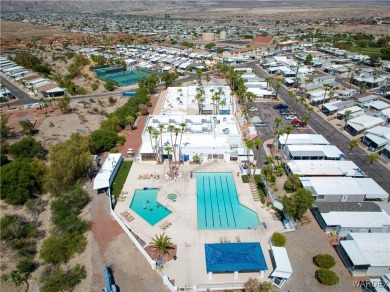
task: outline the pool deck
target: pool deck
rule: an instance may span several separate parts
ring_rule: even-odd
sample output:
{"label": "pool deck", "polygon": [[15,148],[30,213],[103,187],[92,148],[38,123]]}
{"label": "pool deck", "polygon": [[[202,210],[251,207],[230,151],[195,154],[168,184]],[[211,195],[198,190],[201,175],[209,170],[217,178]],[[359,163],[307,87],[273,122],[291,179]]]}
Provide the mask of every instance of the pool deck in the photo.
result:
{"label": "pool deck", "polygon": [[[177,246],[177,260],[165,263],[162,271],[179,287],[191,287],[198,284],[245,283],[249,277],[254,277],[264,281],[273,270],[269,252],[270,248],[268,241],[271,235],[276,231],[284,231],[283,226],[281,222],[272,218],[272,214],[262,207],[261,202],[255,202],[252,197],[249,185],[242,183],[241,177],[236,175],[239,170],[238,162],[208,162],[200,164],[182,164],[179,169],[183,174],[182,179],[175,181],[169,181],[165,178],[165,174],[168,170],[168,162],[158,166],[155,162],[137,162],[133,164],[124,186],[123,191],[126,198],[118,202],[114,210],[122,219],[121,212],[128,211],[135,219],[129,222],[123,219],[124,223],[141,238],[146,242],[150,242],[155,235],[165,232]],[[190,178],[190,172],[232,172],[240,202],[240,203],[254,211],[258,214],[260,222],[267,225],[266,229],[262,226],[257,229],[203,230],[197,230],[196,177]],[[239,273],[238,278],[234,279],[234,273],[218,274],[213,274],[212,279],[209,279],[206,270],[206,264],[204,248],[204,243],[220,243],[220,238],[225,238],[231,242],[236,242],[238,236],[242,242],[260,242],[268,268],[262,280],[259,273]],[[159,188],[157,201],[173,212],[152,227],[135,212],[129,208],[135,190],[145,187]],[[158,226],[167,220],[173,224],[164,231]],[[161,178],[138,179],[145,174],[159,175]],[[171,201],[166,196],[171,193],[176,193],[178,197],[175,202]]]}

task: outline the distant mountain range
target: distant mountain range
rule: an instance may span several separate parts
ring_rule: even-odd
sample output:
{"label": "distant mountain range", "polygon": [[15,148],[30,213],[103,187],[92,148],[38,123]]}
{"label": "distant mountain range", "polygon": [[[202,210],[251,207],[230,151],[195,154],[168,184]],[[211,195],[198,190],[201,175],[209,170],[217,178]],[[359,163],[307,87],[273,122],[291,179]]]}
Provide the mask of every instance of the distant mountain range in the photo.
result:
{"label": "distant mountain range", "polygon": [[72,12],[79,13],[98,12],[121,13],[152,14],[170,13],[174,11],[183,14],[204,11],[211,7],[217,7],[222,8],[227,7],[240,9],[244,8],[259,7],[277,6],[277,2],[284,5],[291,6],[296,4],[302,7],[323,3],[324,6],[328,6],[334,3],[348,5],[354,3],[359,3],[359,5],[382,5],[387,8],[390,4],[390,0],[252,0],[158,0],[124,0],[120,1],[82,0],[81,1],[75,0],[62,1],[54,0],[21,1],[17,0],[0,0],[1,12]]}

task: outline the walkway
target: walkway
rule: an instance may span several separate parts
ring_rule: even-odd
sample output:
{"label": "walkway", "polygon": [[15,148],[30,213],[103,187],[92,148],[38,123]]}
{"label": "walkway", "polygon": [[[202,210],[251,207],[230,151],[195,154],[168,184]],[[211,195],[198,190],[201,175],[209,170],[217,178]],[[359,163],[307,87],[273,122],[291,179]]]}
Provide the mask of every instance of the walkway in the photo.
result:
{"label": "walkway", "polygon": [[[142,135],[145,125],[146,122],[149,116],[147,115],[148,116],[144,116],[140,117],[137,123],[137,129],[131,130],[123,130],[120,134],[124,136],[125,136],[126,140],[125,144],[123,146],[119,146],[118,148],[118,152],[122,154],[122,157],[127,157],[126,154],[128,148],[132,148],[136,154],[135,153],[136,156],[142,143]],[[152,94],[150,99],[152,104],[152,108],[149,108],[149,113],[153,113],[157,103],[161,98],[158,96],[162,96],[160,92],[160,95],[154,95]]]}

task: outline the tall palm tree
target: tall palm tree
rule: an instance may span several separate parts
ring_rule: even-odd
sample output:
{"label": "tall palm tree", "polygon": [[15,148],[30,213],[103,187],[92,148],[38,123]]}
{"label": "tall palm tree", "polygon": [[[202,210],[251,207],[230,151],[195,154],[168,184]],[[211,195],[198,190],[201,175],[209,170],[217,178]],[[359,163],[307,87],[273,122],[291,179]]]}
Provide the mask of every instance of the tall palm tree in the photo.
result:
{"label": "tall palm tree", "polygon": [[250,158],[249,154],[252,149],[252,152],[255,146],[253,141],[252,140],[248,140],[244,142],[246,143],[245,144],[247,152],[247,173],[249,178],[251,175],[251,170],[250,172],[251,164]]}
{"label": "tall palm tree", "polygon": [[253,142],[257,152],[257,157],[256,159],[257,163],[258,168],[259,166],[260,158],[261,154],[260,151],[260,147],[263,143],[263,142],[260,138],[256,138]]}
{"label": "tall palm tree", "polygon": [[344,129],[345,129],[347,125],[348,119],[352,112],[351,110],[346,110],[344,114],[344,122],[345,120]]}
{"label": "tall palm tree", "polygon": [[183,122],[179,124],[181,131],[180,141],[179,144],[181,148],[181,146],[183,133],[185,129],[185,127],[188,125],[184,122]]}
{"label": "tall palm tree", "polygon": [[285,146],[287,145],[288,138],[290,134],[294,132],[294,128],[290,125],[289,125],[284,128],[284,132],[287,136],[286,135]]}
{"label": "tall palm tree", "polygon": [[352,152],[353,148],[354,148],[359,146],[358,141],[359,140],[353,139],[349,141],[347,145],[349,149],[348,154],[346,155],[348,155]]}
{"label": "tall palm tree", "polygon": [[163,151],[162,140],[162,134],[165,128],[166,127],[162,124],[159,124],[158,126],[160,137],[160,149],[161,155],[160,159],[161,157],[161,162],[163,161],[162,158]]}
{"label": "tall palm tree", "polygon": [[174,156],[175,163],[177,160],[176,154],[177,152],[177,141],[178,135],[181,131],[181,129],[177,127],[174,127],[173,131],[175,134],[175,141],[173,145],[172,144]]}
{"label": "tall palm tree", "polygon": [[167,130],[168,130],[170,134],[171,146],[174,147],[173,139],[172,134],[172,133],[175,128],[175,126],[171,124],[169,126],[168,124]]}
{"label": "tall palm tree", "polygon": [[155,130],[153,126],[149,125],[146,129],[147,132],[149,133],[151,146],[153,153],[154,156],[156,157],[153,145],[152,134]]}
{"label": "tall palm tree", "polygon": [[158,130],[154,129],[152,132],[152,137],[154,140],[154,146],[153,148],[155,152],[155,157],[156,161],[160,160],[158,158],[159,154],[158,149],[158,139],[160,135],[160,132]]}
{"label": "tall palm tree", "polygon": [[[281,129],[276,129],[274,133],[275,136],[274,141],[274,147],[276,148],[278,144],[279,137],[283,135],[284,133],[285,132]],[[273,157],[274,155],[273,151],[272,153],[272,148],[270,150]]]}
{"label": "tall palm tree", "polygon": [[197,87],[196,92],[197,92],[195,96],[195,100],[197,101],[198,105],[198,113],[200,116],[201,112],[201,106],[205,100],[204,97],[204,91],[202,87]]}
{"label": "tall palm tree", "polygon": [[172,246],[171,238],[163,233],[161,235],[157,235],[157,233],[150,243],[154,249],[161,253],[165,254],[168,253],[169,248]]}
{"label": "tall palm tree", "polygon": [[378,154],[376,153],[372,153],[368,155],[367,154],[367,159],[369,163],[369,166],[366,172],[367,176],[372,166],[375,162],[379,161],[380,158]]}
{"label": "tall palm tree", "polygon": [[324,95],[322,101],[322,105],[323,105],[326,98],[326,96],[330,88],[327,84],[325,87]]}
{"label": "tall palm tree", "polygon": [[277,130],[282,122],[282,118],[278,117],[277,116],[274,120],[275,126],[276,124],[276,128]]}

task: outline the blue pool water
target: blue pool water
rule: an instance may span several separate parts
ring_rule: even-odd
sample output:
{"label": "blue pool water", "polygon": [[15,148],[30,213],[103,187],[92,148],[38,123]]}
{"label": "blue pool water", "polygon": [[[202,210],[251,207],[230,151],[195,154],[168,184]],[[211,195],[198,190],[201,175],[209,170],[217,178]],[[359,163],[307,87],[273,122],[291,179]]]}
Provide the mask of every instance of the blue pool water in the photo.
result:
{"label": "blue pool water", "polygon": [[257,214],[253,211],[239,203],[238,197],[232,173],[196,173],[197,199],[198,229],[244,229],[251,228],[255,229],[259,224],[259,220]]}
{"label": "blue pool water", "polygon": [[162,205],[157,201],[157,190],[136,190],[133,197],[130,207],[135,212],[151,225],[155,225],[156,223],[160,221],[171,213],[171,211]]}

